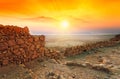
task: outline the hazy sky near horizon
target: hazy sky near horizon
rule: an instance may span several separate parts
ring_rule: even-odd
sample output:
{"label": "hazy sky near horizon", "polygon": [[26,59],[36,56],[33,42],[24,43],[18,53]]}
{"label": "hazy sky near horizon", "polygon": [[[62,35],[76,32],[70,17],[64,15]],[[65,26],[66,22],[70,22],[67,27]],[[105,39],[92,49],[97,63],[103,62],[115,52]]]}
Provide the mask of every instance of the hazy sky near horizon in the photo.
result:
{"label": "hazy sky near horizon", "polygon": [[[120,0],[0,0],[0,24],[9,25],[17,25],[22,27],[27,26],[30,28],[31,33],[69,33],[73,33],[85,30],[99,29],[114,28],[120,28]],[[63,28],[61,25],[62,20],[63,21],[67,21],[68,25],[69,24],[67,28]]]}

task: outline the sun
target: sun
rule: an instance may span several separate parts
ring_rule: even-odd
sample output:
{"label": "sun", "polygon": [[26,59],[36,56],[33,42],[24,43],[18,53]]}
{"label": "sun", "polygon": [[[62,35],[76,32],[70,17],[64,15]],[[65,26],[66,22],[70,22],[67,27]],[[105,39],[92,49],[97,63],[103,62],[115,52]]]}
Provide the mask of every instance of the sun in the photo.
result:
{"label": "sun", "polygon": [[61,22],[61,26],[64,28],[67,28],[69,26],[69,22],[65,20]]}

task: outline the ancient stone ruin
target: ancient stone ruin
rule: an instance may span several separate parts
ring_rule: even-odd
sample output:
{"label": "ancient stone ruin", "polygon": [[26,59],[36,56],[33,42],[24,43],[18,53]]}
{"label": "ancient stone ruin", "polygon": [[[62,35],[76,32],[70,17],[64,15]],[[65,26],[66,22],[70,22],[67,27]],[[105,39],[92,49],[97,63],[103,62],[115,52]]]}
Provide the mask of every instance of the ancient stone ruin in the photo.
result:
{"label": "ancient stone ruin", "polygon": [[45,36],[43,35],[38,36],[34,36],[30,35],[28,27],[21,28],[21,27],[6,25],[7,26],[0,25],[0,65],[2,66],[7,65],[11,63],[13,63],[18,64],[27,62],[39,57],[42,59],[49,58],[56,58],[58,56],[56,51],[50,50],[46,48],[45,47]]}
{"label": "ancient stone ruin", "polygon": [[116,35],[115,37],[109,40],[97,42],[96,43],[88,44],[81,46],[75,46],[67,48],[66,49],[64,55],[66,56],[70,56],[80,54],[87,51],[93,50],[98,48],[102,48],[112,46],[119,44],[120,44],[120,35]]}
{"label": "ancient stone ruin", "polygon": [[50,59],[48,58],[58,59],[62,57],[62,55],[64,56],[70,56],[80,54],[84,52],[85,51],[90,51],[90,50],[99,48],[104,47],[113,46],[117,44],[120,44],[120,35],[116,35],[115,37],[111,39],[106,41],[102,41],[95,43],[91,44],[87,44],[83,46],[77,46],[66,48],[66,50],[62,52],[63,54],[59,51],[58,51],[51,49],[45,48],[45,36],[43,35],[36,36],[30,35],[28,27],[21,28],[21,27],[6,25],[7,26],[0,25],[0,66],[4,66],[12,63],[13,64],[19,64],[24,63],[30,61],[39,57],[41,60]]}

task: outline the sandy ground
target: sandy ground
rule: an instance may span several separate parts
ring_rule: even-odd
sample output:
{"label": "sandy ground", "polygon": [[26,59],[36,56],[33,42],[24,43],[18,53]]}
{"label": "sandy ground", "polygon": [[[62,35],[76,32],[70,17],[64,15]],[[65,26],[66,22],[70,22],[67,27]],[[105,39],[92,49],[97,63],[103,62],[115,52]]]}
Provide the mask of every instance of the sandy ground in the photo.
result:
{"label": "sandy ground", "polygon": [[101,48],[87,52],[85,52],[82,54],[74,56],[61,59],[57,60],[52,59],[41,62],[39,59],[39,58],[31,62],[24,64],[16,65],[12,65],[4,67],[0,67],[0,79],[120,79],[120,45],[115,45],[117,46],[111,47]]}

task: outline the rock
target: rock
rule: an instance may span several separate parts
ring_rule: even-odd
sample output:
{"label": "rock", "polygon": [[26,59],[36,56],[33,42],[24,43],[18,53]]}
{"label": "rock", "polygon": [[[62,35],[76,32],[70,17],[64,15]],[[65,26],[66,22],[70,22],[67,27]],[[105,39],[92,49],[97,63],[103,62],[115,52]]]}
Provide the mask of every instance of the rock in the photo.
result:
{"label": "rock", "polygon": [[120,75],[117,76],[120,77]]}
{"label": "rock", "polygon": [[24,53],[25,53],[25,50],[23,48],[19,48],[19,52]]}
{"label": "rock", "polygon": [[43,35],[42,35],[38,38],[42,41],[46,40],[45,39],[45,36]]}
{"label": "rock", "polygon": [[112,76],[108,75],[103,79],[110,79],[110,77]]}
{"label": "rock", "polygon": [[34,51],[35,49],[35,45],[32,45],[29,47],[31,51]]}
{"label": "rock", "polygon": [[48,76],[54,76],[56,74],[54,72],[50,72],[49,71]]}
{"label": "rock", "polygon": [[18,76],[16,79],[20,79]]}
{"label": "rock", "polygon": [[24,32],[27,34],[29,34],[29,30],[27,26],[23,28]]}
{"label": "rock", "polygon": [[14,28],[14,32],[18,33],[19,34],[21,30],[21,28],[16,28],[18,27]]}
{"label": "rock", "polygon": [[8,59],[4,59],[2,62],[2,64],[3,66],[8,65],[9,62]]}
{"label": "rock", "polygon": [[54,59],[49,59],[48,61],[51,63],[57,64],[57,61]]}
{"label": "rock", "polygon": [[110,60],[104,57],[101,59],[103,59],[102,63],[107,64],[111,64]]}
{"label": "rock", "polygon": [[0,51],[8,49],[8,45],[5,43],[0,43]]}
{"label": "rock", "polygon": [[34,78],[30,75],[29,75],[24,79],[32,79]]}
{"label": "rock", "polygon": [[12,46],[16,45],[16,44],[15,40],[9,40],[8,42],[8,46]]}
{"label": "rock", "polygon": [[23,44],[24,42],[24,40],[22,39],[16,39],[16,43],[19,44]]}
{"label": "rock", "polygon": [[81,65],[84,67],[88,66],[84,63]]}
{"label": "rock", "polygon": [[[69,79],[75,79],[70,76],[68,78]],[[65,79],[65,78],[64,77],[64,79]]]}
{"label": "rock", "polygon": [[54,79],[57,79],[57,76],[53,76],[50,78]]}
{"label": "rock", "polygon": [[45,48],[43,47],[40,48],[40,53],[43,58],[45,55],[44,56],[45,52]]}
{"label": "rock", "polygon": [[61,61],[57,59],[56,61],[58,64],[62,64],[62,62]]}
{"label": "rock", "polygon": [[38,43],[36,46],[36,49],[39,49],[40,47],[40,45]]}
{"label": "rock", "polygon": [[91,68],[92,66],[92,64],[88,62],[85,62],[86,66]]}
{"label": "rock", "polygon": [[17,56],[21,54],[21,53],[18,49],[14,49],[16,50],[13,50],[13,54],[17,55]]}
{"label": "rock", "polygon": [[36,41],[34,42],[39,41],[39,37],[38,36],[34,36],[34,41]]}
{"label": "rock", "polygon": [[33,38],[31,37],[32,38],[28,38],[29,43],[30,42],[33,42]]}
{"label": "rock", "polygon": [[63,75],[59,75],[57,79],[65,79]]}
{"label": "rock", "polygon": [[74,74],[73,73],[72,78],[75,78],[76,76],[76,74]]}
{"label": "rock", "polygon": [[107,73],[112,73],[110,69],[104,66],[106,65],[103,64],[97,64],[92,66],[93,69],[103,71]]}
{"label": "rock", "polygon": [[24,67],[25,68],[26,67],[25,64],[19,64],[20,67]]}
{"label": "rock", "polygon": [[38,57],[38,54],[35,50],[32,56],[32,59],[34,59]]}
{"label": "rock", "polygon": [[67,62],[66,65],[69,66],[73,66],[84,67],[82,64],[74,62]]}
{"label": "rock", "polygon": [[109,69],[112,69],[112,71],[116,71],[119,70],[119,66],[114,66]]}
{"label": "rock", "polygon": [[47,67],[47,65],[45,64],[43,64],[43,67]]}
{"label": "rock", "polygon": [[0,58],[2,58],[4,56],[1,52],[0,54]]}
{"label": "rock", "polygon": [[113,68],[115,66],[113,64],[109,64],[105,66],[108,68]]}
{"label": "rock", "polygon": [[96,75],[96,79],[99,79],[101,77],[98,75]]}
{"label": "rock", "polygon": [[2,77],[5,78],[8,76],[5,74],[3,74]]}

